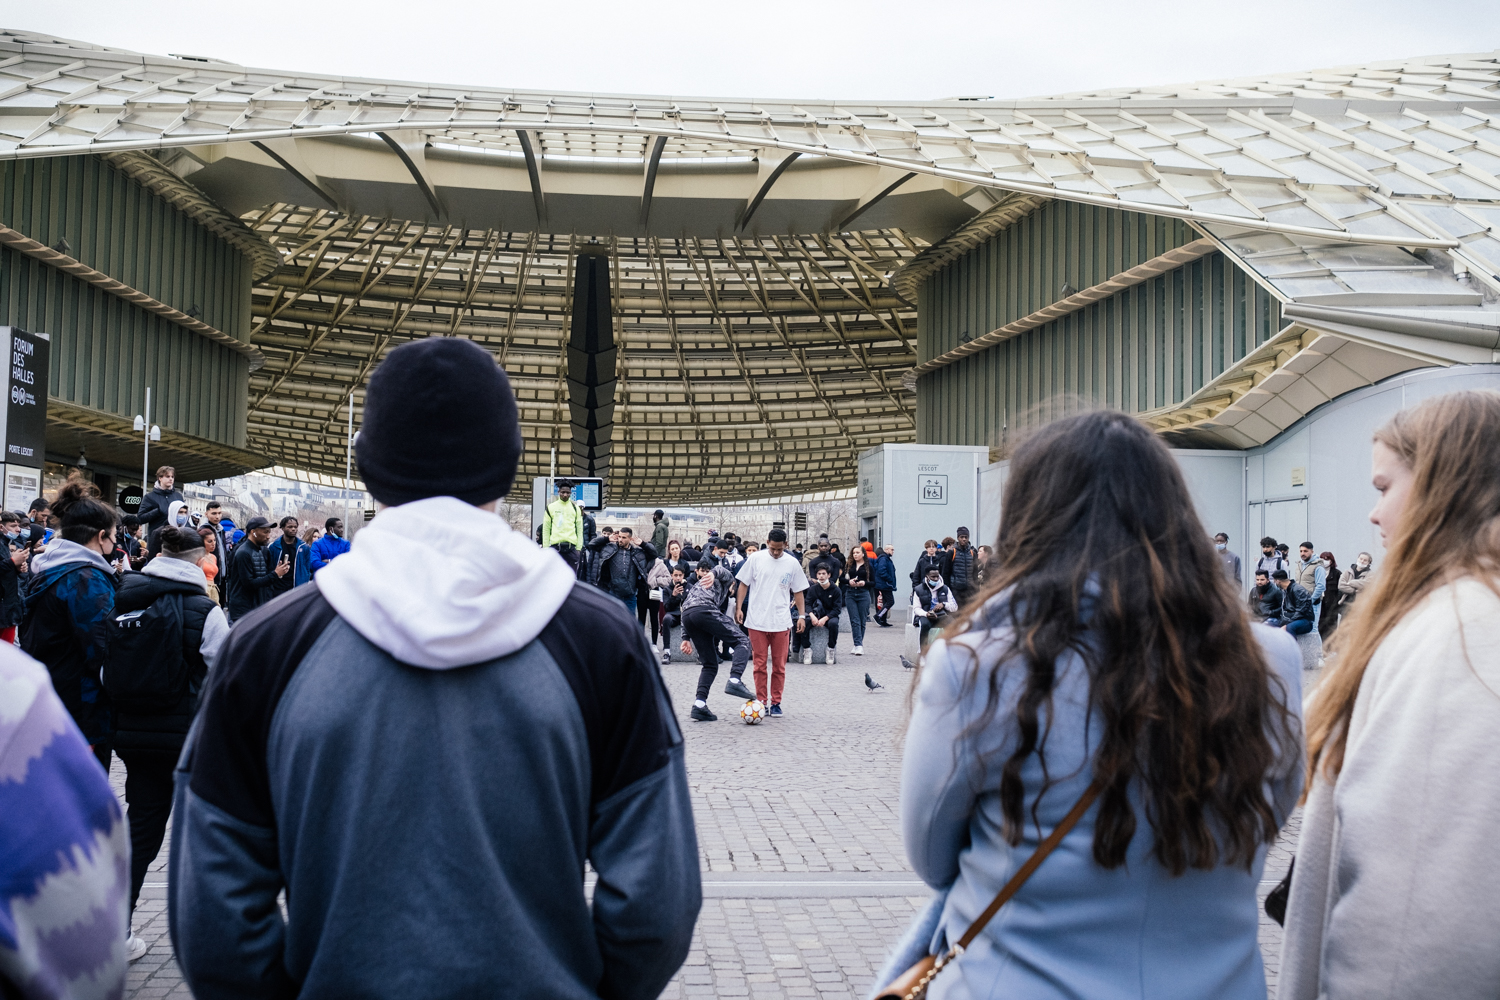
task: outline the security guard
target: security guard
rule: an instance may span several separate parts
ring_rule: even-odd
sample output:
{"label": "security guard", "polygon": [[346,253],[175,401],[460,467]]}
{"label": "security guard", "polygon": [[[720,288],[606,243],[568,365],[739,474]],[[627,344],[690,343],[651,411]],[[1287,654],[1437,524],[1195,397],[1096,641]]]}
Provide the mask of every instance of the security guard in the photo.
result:
{"label": "security guard", "polygon": [[583,542],[583,514],[581,506],[571,499],[572,484],[566,480],[559,480],[556,485],[558,497],[546,506],[542,527],[542,546],[555,548],[576,571],[578,563],[579,552]]}

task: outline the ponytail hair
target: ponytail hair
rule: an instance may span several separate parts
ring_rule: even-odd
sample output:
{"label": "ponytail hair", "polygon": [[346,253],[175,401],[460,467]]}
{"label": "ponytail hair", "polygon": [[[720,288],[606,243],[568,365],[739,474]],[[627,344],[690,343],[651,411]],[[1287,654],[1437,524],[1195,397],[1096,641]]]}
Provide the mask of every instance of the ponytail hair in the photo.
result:
{"label": "ponytail hair", "polygon": [[102,531],[113,531],[119,523],[117,512],[101,500],[99,491],[95,485],[81,478],[71,478],[61,487],[51,505],[51,517],[59,524],[59,532],[64,539],[79,544],[85,544]]}
{"label": "ponytail hair", "polygon": [[168,525],[159,529],[157,537],[160,543],[161,551],[170,555],[178,555],[205,549],[204,541],[198,529]]}

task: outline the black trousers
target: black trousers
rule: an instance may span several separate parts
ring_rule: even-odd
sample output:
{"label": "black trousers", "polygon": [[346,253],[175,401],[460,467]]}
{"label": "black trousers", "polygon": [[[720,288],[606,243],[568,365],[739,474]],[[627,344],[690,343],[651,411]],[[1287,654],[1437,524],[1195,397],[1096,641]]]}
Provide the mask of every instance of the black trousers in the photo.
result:
{"label": "black trousers", "polygon": [[[839,631],[839,624],[840,618],[837,616],[830,616],[825,627],[827,629],[828,637],[827,648],[835,650]],[[805,631],[806,638],[803,645],[810,649],[811,645],[810,637],[812,630],[812,626],[809,626]]]}
{"label": "black trousers", "polygon": [[637,596],[637,610],[639,623],[644,626],[649,622],[653,645],[659,641],[660,601],[650,600],[648,596],[651,588],[647,587],[643,580],[638,587]]}
{"label": "black trousers", "polygon": [[882,610],[874,616],[877,621],[888,621],[890,614],[894,607],[894,590],[882,588],[877,591],[882,602]]}
{"label": "black trousers", "polygon": [[115,750],[127,769],[125,787],[131,843],[131,912],[135,909],[148,869],[160,850],[171,811],[174,785],[172,776],[180,753],[174,750],[155,749]]}
{"label": "black trousers", "polygon": [[662,616],[662,646],[670,652],[672,630],[679,627],[681,623],[681,616],[680,612],[672,611]]}
{"label": "black trousers", "polygon": [[710,608],[698,607],[690,610],[681,617],[685,634],[699,655],[701,667],[696,696],[697,700],[705,700],[718,672],[720,661],[715,646],[716,639],[733,647],[731,677],[743,677],[751,652],[749,642],[744,632],[724,613]]}

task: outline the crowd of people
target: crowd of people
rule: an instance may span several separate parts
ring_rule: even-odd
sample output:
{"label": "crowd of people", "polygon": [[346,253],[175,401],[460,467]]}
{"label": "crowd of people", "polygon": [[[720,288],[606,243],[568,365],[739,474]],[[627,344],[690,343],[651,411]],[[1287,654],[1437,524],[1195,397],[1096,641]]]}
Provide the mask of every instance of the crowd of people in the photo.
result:
{"label": "crowd of people", "polygon": [[[894,627],[889,618],[896,606],[897,575],[892,545],[879,550],[863,536],[845,552],[824,532],[811,549],[789,545],[785,530],[773,528],[762,542],[711,529],[702,548],[670,536],[670,520],[661,509],[654,511],[652,540],[637,540],[631,527],[596,529],[593,516],[572,498],[573,483],[560,478],[535,535],[539,544],[555,549],[577,576],[622,602],[648,630],[664,664],[672,661],[672,630],[679,630],[681,653],[698,655],[702,669],[690,719],[702,722],[718,720],[706,701],[722,661],[734,663],[724,691],[736,700],[761,700],[769,718],[782,718],[786,661],[813,662],[814,630],[824,630],[823,664],[835,664],[840,633],[847,628],[853,656],[863,656],[867,626]],[[925,643],[932,627],[954,613],[982,587],[994,561],[990,546],[972,546],[969,528],[959,527],[953,537],[927,541],[910,574],[910,613]],[[752,693],[741,678],[752,657],[756,687]]]}
{"label": "crowd of people", "polygon": [[[1294,558],[1288,545],[1268,536],[1260,540],[1261,553],[1253,573],[1253,584],[1247,596],[1250,619],[1301,637],[1316,631],[1321,639],[1330,640],[1341,619],[1350,614],[1360,593],[1372,582],[1373,558],[1369,552],[1361,552],[1342,570],[1333,552],[1325,550],[1315,556],[1316,548],[1311,541],[1302,541]],[[1229,536],[1221,531],[1213,537],[1224,574],[1238,585],[1243,585],[1241,557],[1228,548]]]}
{"label": "crowd of people", "polygon": [[[129,911],[134,911],[148,867],[159,853],[172,807],[173,772],[211,669],[234,621],[302,583],[348,548],[337,517],[299,537],[297,517],[282,518],[275,541],[265,518],[253,517],[238,531],[215,500],[193,513],[175,487],[175,468],[162,465],[137,514],[122,516],[90,482],[76,476],[61,486],[52,500],[37,499],[26,516],[8,511],[0,515],[10,557],[0,561],[0,637],[10,649],[19,648],[46,668],[50,686],[106,775],[116,755],[124,768],[130,850]],[[126,960],[138,959],[147,949],[143,940],[131,933],[122,940]]]}
{"label": "crowd of people", "polygon": [[[801,553],[778,528],[758,542],[717,534],[699,551],[660,531],[591,530],[563,491],[536,540],[511,531],[493,511],[510,489],[523,448],[515,394],[486,351],[463,338],[434,338],[396,347],[370,378],[356,460],[382,512],[350,546],[308,544],[294,526],[250,523],[239,546],[208,540],[168,495],[145,506],[147,559],[126,571],[117,555],[120,515],[85,482],[68,482],[42,518],[0,518],[28,552],[0,582],[0,610],[19,611],[20,647],[0,643],[0,976],[10,997],[118,996],[135,945],[129,915],[171,815],[168,915],[175,958],[196,997],[475,996],[506,992],[651,1000],[684,962],[701,904],[700,860],[680,730],[641,611],[698,652],[701,672],[690,719],[712,720],[706,699],[725,658],[733,698],[758,698],[779,715],[790,651],[815,627],[835,645],[843,618],[858,651],[867,617],[887,626],[897,587],[892,552],[829,543]],[[912,620],[943,632],[916,665],[899,805],[908,860],[934,894],[893,950],[876,986],[928,977],[930,997],[1265,998],[1256,904],[1267,851],[1299,801],[1306,803],[1295,866],[1283,884],[1282,998],[1493,997],[1500,975],[1500,876],[1488,849],[1500,796],[1491,768],[1500,696],[1500,393],[1468,392],[1428,399],[1378,431],[1372,461],[1382,573],[1265,540],[1253,616],[1246,608],[1225,537],[1212,549],[1171,452],[1141,421],[1099,410],[1044,425],[1014,449],[996,545],[974,547],[966,530],[926,544],[910,575]],[[1325,673],[1305,701],[1297,641],[1336,593],[1344,596]],[[105,778],[112,752],[125,764],[127,816]]]}

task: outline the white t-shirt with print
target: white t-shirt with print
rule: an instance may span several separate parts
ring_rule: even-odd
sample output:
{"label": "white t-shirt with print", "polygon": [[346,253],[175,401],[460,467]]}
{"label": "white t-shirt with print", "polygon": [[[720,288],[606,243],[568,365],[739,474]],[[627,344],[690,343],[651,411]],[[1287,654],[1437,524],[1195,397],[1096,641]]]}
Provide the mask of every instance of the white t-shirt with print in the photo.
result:
{"label": "white t-shirt with print", "polygon": [[791,630],[793,624],[789,607],[792,593],[805,591],[810,586],[801,565],[792,555],[784,552],[779,559],[773,558],[769,550],[762,550],[747,558],[736,575],[736,580],[749,586],[744,626],[765,633]]}

